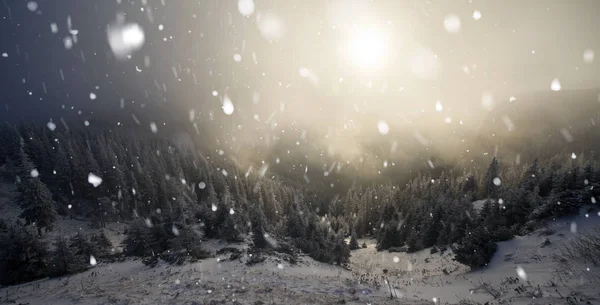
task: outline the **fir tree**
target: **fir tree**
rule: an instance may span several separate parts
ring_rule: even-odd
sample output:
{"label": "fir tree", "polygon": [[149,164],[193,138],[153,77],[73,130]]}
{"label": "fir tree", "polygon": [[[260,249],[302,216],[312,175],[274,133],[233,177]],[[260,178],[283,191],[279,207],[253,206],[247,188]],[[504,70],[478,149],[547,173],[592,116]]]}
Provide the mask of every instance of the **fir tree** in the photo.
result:
{"label": "fir tree", "polygon": [[531,165],[526,171],[523,176],[521,180],[520,187],[527,191],[533,191],[535,187],[538,187],[540,183],[540,171],[537,158],[536,158]]}
{"label": "fir tree", "polygon": [[356,234],[353,232],[351,235],[349,246],[349,249],[352,250],[356,250],[360,248],[356,237]]}
{"label": "fir tree", "polygon": [[72,248],[69,245],[66,239],[62,235],[58,235],[54,242],[54,250],[50,254],[50,261],[49,272],[51,276],[59,276],[73,273],[78,272],[84,270],[87,264],[85,262],[80,256],[76,255]]}
{"label": "fir tree", "polygon": [[252,215],[251,216],[251,223],[252,239],[254,247],[259,248],[267,248],[269,245],[265,237],[266,233],[264,227],[265,227],[266,219],[261,209],[258,208],[251,211]]}
{"label": "fir tree", "polygon": [[98,233],[90,236],[90,241],[92,245],[93,249],[92,251],[93,255],[97,258],[103,258],[108,256],[111,254],[113,245],[104,232],[103,230]]}
{"label": "fir tree", "polygon": [[481,198],[497,198],[497,193],[498,187],[494,183],[494,179],[499,176],[499,165],[497,160],[495,156],[489,166],[481,185]]}
{"label": "fir tree", "polygon": [[484,228],[478,228],[464,237],[455,251],[455,260],[474,269],[485,266],[492,258],[497,248],[497,246],[491,234]]}
{"label": "fir tree", "polygon": [[4,229],[0,230],[0,284],[3,285],[13,284],[36,279],[44,275],[46,270],[47,248],[46,244],[33,234],[26,228],[19,225],[6,225]]}
{"label": "fir tree", "polygon": [[334,262],[338,265],[343,266],[347,265],[349,262],[350,254],[350,250],[346,244],[343,239],[344,238],[340,236],[340,237],[335,238],[332,249],[333,261]]}
{"label": "fir tree", "polygon": [[20,193],[17,198],[23,210],[20,217],[24,218],[27,224],[35,224],[38,230],[38,234],[42,236],[42,229],[46,231],[51,231],[56,220],[57,214],[54,208],[54,204],[51,193],[44,183],[38,177],[32,177],[31,173],[34,168],[22,148],[19,153],[20,161],[21,182],[19,188]]}

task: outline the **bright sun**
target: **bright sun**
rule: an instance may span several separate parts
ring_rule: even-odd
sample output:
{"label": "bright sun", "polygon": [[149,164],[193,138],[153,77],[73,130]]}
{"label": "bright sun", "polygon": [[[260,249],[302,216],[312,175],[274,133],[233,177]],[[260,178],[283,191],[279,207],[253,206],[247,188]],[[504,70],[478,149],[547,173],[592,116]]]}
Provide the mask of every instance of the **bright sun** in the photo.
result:
{"label": "bright sun", "polygon": [[381,67],[384,58],[387,52],[386,36],[381,32],[374,29],[355,29],[351,34],[347,47],[348,61],[362,69],[376,69]]}

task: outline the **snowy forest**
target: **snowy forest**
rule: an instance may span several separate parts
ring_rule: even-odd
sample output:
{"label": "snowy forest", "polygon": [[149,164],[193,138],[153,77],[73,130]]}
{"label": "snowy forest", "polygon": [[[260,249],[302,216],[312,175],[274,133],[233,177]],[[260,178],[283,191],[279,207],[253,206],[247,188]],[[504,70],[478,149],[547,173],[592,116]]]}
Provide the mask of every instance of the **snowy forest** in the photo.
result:
{"label": "snowy forest", "polygon": [[[254,248],[294,253],[299,250],[318,261],[341,265],[347,264],[352,250],[360,248],[356,238],[376,238],[378,250],[414,252],[427,248],[442,249],[454,247],[456,261],[474,268],[484,267],[496,252],[495,242],[510,240],[515,235],[523,235],[538,228],[543,220],[577,213],[584,204],[594,203],[600,181],[600,169],[593,159],[575,158],[563,163],[559,157],[541,161],[534,159],[528,164],[505,164],[494,157],[488,167],[462,173],[442,172],[434,177],[429,173],[418,173],[404,184],[356,184],[340,195],[311,189],[310,184],[289,184],[274,176],[265,176],[266,168],[243,172],[224,158],[191,150],[145,131],[88,128],[56,129],[33,125],[6,125],[2,130],[3,178],[17,184],[20,193],[17,200],[23,211],[19,219],[10,223],[2,222],[1,271],[3,284],[12,284],[49,275],[59,275],[85,270],[91,255],[98,259],[116,259],[106,236],[78,234],[69,240],[57,236],[52,252],[39,238],[53,230],[54,223],[62,218],[86,218],[94,227],[101,228],[112,222],[129,223],[123,255],[148,258],[149,265],[160,258],[180,263],[210,256],[202,247],[202,239],[219,239],[229,242],[243,242],[248,235]],[[483,200],[481,209],[474,208],[472,201]]]}
{"label": "snowy forest", "polygon": [[0,9],[0,304],[39,305],[124,304],[243,305],[370,304],[499,305],[597,304],[600,299],[600,207],[600,76],[597,58],[600,2],[596,0],[435,0],[307,0],[301,1],[247,0],[110,0],[3,0]]}

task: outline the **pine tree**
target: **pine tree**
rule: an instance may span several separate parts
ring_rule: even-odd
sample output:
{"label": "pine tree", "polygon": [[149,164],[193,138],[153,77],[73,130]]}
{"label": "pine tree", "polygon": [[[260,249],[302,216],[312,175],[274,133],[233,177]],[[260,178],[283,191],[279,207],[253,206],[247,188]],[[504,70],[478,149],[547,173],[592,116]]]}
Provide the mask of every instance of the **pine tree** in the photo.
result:
{"label": "pine tree", "polygon": [[20,217],[24,218],[27,224],[35,224],[38,230],[38,234],[42,236],[42,228],[46,231],[51,231],[57,216],[52,198],[52,194],[43,182],[39,178],[31,176],[31,171],[34,169],[23,149],[21,147],[19,154],[20,162],[19,166],[21,175],[21,182],[19,185],[20,194],[18,195],[17,200],[23,208]]}
{"label": "pine tree", "polygon": [[380,240],[378,241],[377,248],[379,250],[383,250],[388,249],[394,247],[400,247],[404,245],[405,240],[401,236],[401,229],[398,224],[395,220],[383,225],[384,227],[380,234]]}
{"label": "pine tree", "polygon": [[419,239],[419,233],[414,230],[410,230],[409,233],[406,243],[407,248],[408,248],[407,252],[410,253],[418,251],[423,248],[420,246]]}
{"label": "pine tree", "polygon": [[477,181],[474,175],[471,175],[467,177],[466,180],[463,185],[462,190],[463,192],[467,194],[471,194],[474,196],[476,196],[478,187],[477,182]]}
{"label": "pine tree", "polygon": [[46,244],[33,234],[26,228],[19,225],[5,225],[4,229],[0,230],[0,285],[8,285],[36,279],[44,275],[46,268],[47,249]]}
{"label": "pine tree", "polygon": [[[242,241],[240,230],[237,223],[236,223],[234,215],[225,215],[225,221],[221,225],[219,229],[219,234],[221,238],[229,242],[238,242]],[[230,213],[225,213],[228,214]]]}
{"label": "pine tree", "polygon": [[92,254],[97,258],[102,258],[106,257],[110,255],[112,251],[112,247],[113,247],[111,242],[105,234],[103,230],[100,233],[94,234],[90,236],[90,242],[92,246]]}
{"label": "pine tree", "polygon": [[142,257],[150,255],[154,253],[153,246],[154,242],[152,234],[150,230],[145,223],[141,220],[137,220],[130,225],[128,229],[127,236],[123,243],[124,247],[123,251],[128,255]]}
{"label": "pine tree", "polygon": [[464,237],[455,251],[455,260],[474,269],[485,266],[492,258],[497,248],[492,235],[484,228],[480,227]]}
{"label": "pine tree", "polygon": [[424,234],[423,239],[423,248],[427,248],[431,247],[435,245],[438,239],[438,237],[442,228],[441,221],[441,212],[438,208],[432,215]]}
{"label": "pine tree", "polygon": [[540,171],[537,158],[536,158],[531,165],[526,171],[523,176],[521,180],[520,187],[527,191],[533,191],[535,187],[538,187],[540,183]]}
{"label": "pine tree", "polygon": [[303,238],[305,235],[305,226],[303,220],[297,207],[291,209],[287,216],[287,220],[286,227],[287,236],[294,238]]}
{"label": "pine tree", "polygon": [[90,241],[89,236],[79,232],[69,239],[69,246],[80,261],[85,262],[89,261],[90,255],[97,255],[94,250],[96,250],[94,246]]}
{"label": "pine tree", "polygon": [[106,224],[107,220],[112,218],[112,215],[114,211],[113,202],[109,198],[104,196],[97,199],[96,205],[92,212],[92,216],[93,224],[97,227],[102,228],[106,228]]}
{"label": "pine tree", "polygon": [[351,237],[349,245],[349,249],[351,250],[355,250],[360,248],[356,237],[356,233],[355,235],[354,231],[351,235]]}
{"label": "pine tree", "polygon": [[451,236],[451,225],[449,224],[444,224],[442,225],[442,229],[440,232],[436,241],[436,245],[443,246],[449,244]]}
{"label": "pine tree", "polygon": [[485,176],[482,182],[481,189],[481,195],[479,195],[483,198],[496,198],[497,194],[498,187],[494,183],[494,179],[499,176],[499,167],[497,159],[494,157],[492,161],[489,166]]}
{"label": "pine tree", "polygon": [[218,237],[218,229],[217,216],[216,211],[212,211],[214,207],[218,211],[224,207],[219,207],[219,200],[215,190],[213,184],[209,183],[207,187],[207,195],[204,201],[201,205],[200,212],[198,216],[203,221],[204,225],[205,236],[208,238]]}
{"label": "pine tree", "polygon": [[70,204],[70,199],[72,199],[71,187],[71,179],[73,178],[73,174],[69,160],[67,155],[62,145],[58,145],[58,146],[54,153],[53,158],[53,171],[57,173],[53,177],[56,186],[58,186],[58,191],[66,197]]}
{"label": "pine tree", "polygon": [[260,208],[256,208],[251,211],[251,222],[252,240],[255,248],[267,248],[269,245],[265,237],[265,228],[266,218],[264,214]]}
{"label": "pine tree", "polygon": [[178,234],[169,240],[169,246],[171,251],[177,252],[182,250],[186,252],[186,254],[195,259],[199,259],[206,258],[209,254],[201,248],[202,243],[201,234],[188,226],[178,226]]}
{"label": "pine tree", "polygon": [[334,262],[338,265],[343,266],[347,265],[349,262],[350,255],[350,250],[346,244],[343,239],[344,238],[340,236],[335,238],[333,246],[331,250],[331,252],[333,256],[333,262]]}
{"label": "pine tree", "polygon": [[73,273],[81,271],[85,269],[86,265],[84,261],[74,253],[72,248],[69,245],[66,239],[62,235],[58,235],[54,242],[54,250],[50,254],[50,268],[49,272],[51,276],[59,276]]}

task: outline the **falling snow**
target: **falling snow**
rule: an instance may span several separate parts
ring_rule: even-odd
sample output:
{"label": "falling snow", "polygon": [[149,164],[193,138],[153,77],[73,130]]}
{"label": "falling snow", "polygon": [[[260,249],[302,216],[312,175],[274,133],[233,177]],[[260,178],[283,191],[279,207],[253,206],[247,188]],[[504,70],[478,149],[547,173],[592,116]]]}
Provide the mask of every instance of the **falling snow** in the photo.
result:
{"label": "falling snow", "polygon": [[494,105],[494,99],[493,95],[489,92],[483,92],[482,96],[481,97],[481,103],[484,109],[490,111],[493,109]]}
{"label": "falling snow", "polygon": [[561,84],[559,80],[555,78],[555,79],[552,80],[551,85],[550,87],[552,91],[560,91],[562,87],[561,88]]}
{"label": "falling snow", "polygon": [[108,40],[111,49],[116,58],[120,60],[126,60],[134,52],[140,49],[144,43],[145,39],[145,35],[143,30],[137,23],[126,23],[116,22],[116,23],[109,25],[107,30]]}
{"label": "falling snow", "polygon": [[230,98],[226,95],[223,99],[223,104],[222,108],[224,113],[227,115],[232,115],[234,111],[234,107],[235,108]]}
{"label": "falling snow", "polygon": [[[74,234],[86,229],[78,219],[62,219],[104,207],[110,223],[105,232],[113,238],[113,227],[138,218],[143,230],[154,228],[179,242],[223,217],[228,220],[246,219],[259,200],[264,205],[271,232],[279,232],[279,220],[288,221],[288,206],[301,213],[303,223],[318,215],[326,237],[363,230],[361,237],[389,227],[390,220],[380,221],[382,212],[401,228],[408,212],[425,222],[403,228],[422,235],[437,216],[447,230],[447,214],[464,214],[462,210],[441,215],[416,196],[419,209],[407,208],[402,214],[386,215],[387,207],[413,190],[425,185],[431,196],[453,207],[453,201],[442,198],[448,185],[464,188],[464,177],[443,180],[442,173],[452,159],[453,173],[467,173],[480,182],[492,156],[503,162],[492,183],[506,195],[522,183],[509,167],[529,165],[535,157],[519,139],[531,131],[541,143],[555,141],[560,148],[557,160],[582,172],[594,150],[585,142],[600,119],[592,112],[570,121],[571,113],[547,115],[553,98],[562,100],[561,106],[576,112],[576,100],[565,98],[571,90],[595,85],[595,41],[561,42],[561,37],[536,24],[562,12],[553,6],[536,8],[534,17],[524,11],[509,17],[481,2],[467,1],[470,6],[459,13],[450,6],[438,9],[429,0],[378,21],[389,12],[378,11],[381,1],[325,0],[323,13],[283,1],[236,0],[227,5],[219,1],[197,1],[188,6],[175,1],[116,1],[107,12],[98,1],[86,14],[76,14],[75,6],[65,11],[58,1],[3,1],[3,25],[13,37],[31,31],[30,37],[6,38],[1,55],[7,94],[0,108],[9,120],[19,120],[18,108],[34,109],[30,114],[41,120],[42,133],[19,129],[11,145],[22,148],[31,164],[15,178],[20,192],[24,181],[47,184],[62,216],[56,219],[57,234]],[[234,287],[239,283],[264,282],[262,278],[238,281],[227,268],[231,265],[220,257],[192,265],[198,280],[175,270],[170,277],[147,283],[146,294],[172,294],[182,303],[188,288],[197,284],[196,298],[206,294],[244,300],[255,287]],[[351,265],[363,259],[403,271],[403,294],[390,285],[390,294],[403,296],[415,291],[415,297],[438,304],[453,303],[442,294],[453,286],[421,288],[431,266],[416,253],[376,252],[374,243],[351,254]],[[596,210],[590,209],[569,219],[548,220],[568,238],[549,237],[555,245],[581,236],[595,219]],[[541,257],[538,268],[521,260],[503,262],[493,259],[487,268],[514,276],[513,267],[521,281],[536,280],[547,257]],[[100,262],[88,252],[91,280],[100,272],[101,278],[118,271],[98,253]],[[459,274],[464,266],[447,265],[457,274],[441,278],[459,282],[456,298],[469,292],[464,287],[480,272]],[[498,245],[518,254],[533,239],[535,253],[541,251],[537,233]],[[284,278],[299,268],[277,260],[263,263],[271,275]],[[577,186],[587,194],[579,202],[596,205],[593,175]],[[313,198],[285,185],[286,179],[302,184],[299,189],[328,189],[327,196]],[[83,287],[50,285],[62,291],[56,295],[84,296]],[[339,202],[356,204],[355,219],[349,220],[347,211],[335,211]],[[144,134],[120,148],[120,136],[138,129]],[[526,90],[547,94],[540,105],[532,105]],[[215,214],[182,209],[196,200]],[[502,210],[514,208],[514,196],[496,199]],[[324,281],[325,277],[306,254],[301,261]],[[359,292],[366,305],[384,293]],[[542,37],[557,37],[551,46],[538,39],[525,39],[532,33]],[[543,198],[543,205],[566,205],[551,197]],[[447,253],[432,255],[426,250],[427,260],[446,259]],[[396,275],[395,271],[378,276],[384,284]],[[467,211],[465,221],[479,221],[481,216]],[[279,236],[263,234],[269,244],[277,244]],[[100,279],[88,288],[106,292]],[[504,302],[514,294],[508,289],[496,302]],[[536,134],[536,127],[550,125],[546,134]],[[322,198],[346,199],[329,206]],[[600,94],[593,88],[592,103],[600,102]],[[338,279],[351,274],[337,266]],[[547,173],[547,162],[540,159],[540,172]],[[148,161],[165,168],[165,172],[150,167]],[[593,277],[582,272],[581,285]],[[592,37],[580,31],[568,37]],[[144,146],[145,137],[152,139],[154,147]],[[140,265],[135,272],[155,272]],[[583,264],[577,271],[596,272]],[[64,231],[63,222],[78,225]],[[179,7],[184,7],[176,16],[168,13]],[[43,157],[35,154],[45,144]],[[109,124],[102,120],[108,108]],[[10,299],[20,300],[16,289]],[[555,296],[546,289],[543,298]],[[551,301],[536,296],[534,302]],[[112,213],[125,209],[127,216]],[[576,25],[576,18],[562,29]],[[484,296],[473,289],[474,298]],[[122,279],[136,279],[124,273]],[[293,283],[283,289],[301,286]],[[566,86],[563,92],[559,76]]]}
{"label": "falling snow", "polygon": [[450,33],[457,33],[460,31],[461,27],[461,22],[460,18],[456,15],[451,14],[451,15],[446,16],[443,22],[444,26],[445,29]]}
{"label": "falling snow", "polygon": [[285,26],[282,19],[277,15],[273,13],[268,12],[266,13],[258,14],[256,18],[259,30],[261,34],[265,39],[270,41],[282,38],[285,33]]}
{"label": "falling snow", "polygon": [[379,121],[377,124],[377,128],[380,134],[385,135],[387,135],[389,132],[389,128],[388,124],[384,121]]}
{"label": "falling snow", "polygon": [[442,101],[437,100],[435,104],[435,109],[437,112],[441,112],[443,110],[443,106],[441,102]]}
{"label": "falling snow", "polygon": [[255,5],[253,0],[238,0],[238,11],[244,16],[249,16],[253,14],[255,10]]}
{"label": "falling snow", "polygon": [[590,64],[594,62],[595,56],[594,51],[590,49],[585,49],[583,53],[583,58],[584,62]]}
{"label": "falling snow", "polygon": [[102,178],[92,173],[89,173],[88,176],[88,182],[94,186],[94,187],[98,187],[102,182]]}
{"label": "falling snow", "polygon": [[27,8],[31,11],[34,12],[38,10],[38,3],[37,3],[33,1],[29,1],[27,4]]}
{"label": "falling snow", "polygon": [[152,133],[156,134],[158,131],[157,124],[155,122],[151,122],[150,124],[150,128],[152,132]]}
{"label": "falling snow", "polygon": [[52,122],[48,122],[46,125],[48,128],[49,129],[52,131],[54,131],[56,128],[56,124]]}
{"label": "falling snow", "polygon": [[523,280],[523,281],[527,281],[527,275],[525,271],[522,266],[517,266],[516,268],[516,272],[519,278]]}

